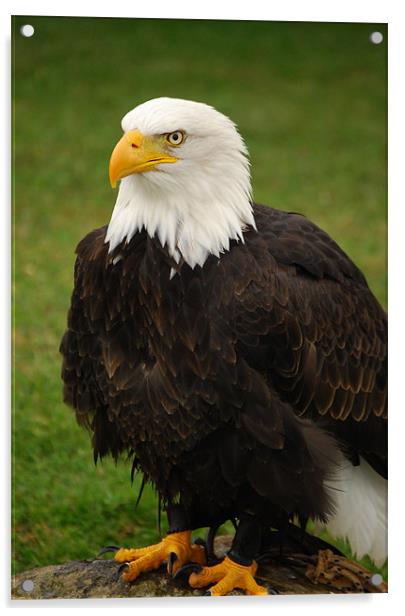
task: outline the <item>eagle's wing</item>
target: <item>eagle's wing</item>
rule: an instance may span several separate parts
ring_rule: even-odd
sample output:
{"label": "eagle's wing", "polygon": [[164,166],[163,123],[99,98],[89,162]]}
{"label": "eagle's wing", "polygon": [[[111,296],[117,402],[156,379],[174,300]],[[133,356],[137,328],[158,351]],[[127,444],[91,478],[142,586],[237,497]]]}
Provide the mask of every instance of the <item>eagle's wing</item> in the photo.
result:
{"label": "eagle's wing", "polygon": [[[108,419],[108,372],[118,368],[113,364],[115,356],[111,351],[111,344],[105,345],[108,339],[113,341],[114,335],[106,337],[106,315],[113,324],[113,312],[118,307],[108,304],[108,294],[104,293],[104,260],[99,256],[107,250],[104,243],[106,226],[91,232],[80,242],[76,250],[77,255],[74,272],[74,285],[68,317],[67,329],[61,341],[60,349],[63,359],[61,376],[64,384],[64,401],[75,409],[77,419],[80,425],[87,427],[94,433],[93,444],[95,459],[110,452],[116,457],[122,446],[115,424]],[[99,293],[94,292],[99,287]]]}
{"label": "eagle's wing", "polygon": [[252,367],[267,375],[268,383],[282,399],[289,402],[298,414],[314,418],[324,417],[326,423],[332,423],[337,434],[359,449],[369,446],[370,456],[373,451],[382,455],[386,445],[385,421],[387,410],[387,321],[385,313],[369,289],[363,275],[331,238],[303,216],[279,212],[262,206],[255,206],[258,233],[252,231],[247,235],[245,246],[241,246],[236,258],[223,262],[223,267],[238,270],[237,278],[224,271],[223,280],[235,280],[232,291],[225,289],[221,293],[233,294],[231,321],[238,351]]}

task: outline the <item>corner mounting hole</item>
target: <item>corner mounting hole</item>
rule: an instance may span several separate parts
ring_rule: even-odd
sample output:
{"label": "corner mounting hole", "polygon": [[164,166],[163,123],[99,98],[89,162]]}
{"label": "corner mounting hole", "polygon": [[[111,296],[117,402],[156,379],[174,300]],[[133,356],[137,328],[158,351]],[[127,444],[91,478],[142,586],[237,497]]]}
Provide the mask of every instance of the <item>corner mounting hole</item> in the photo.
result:
{"label": "corner mounting hole", "polygon": [[381,575],[382,574],[375,573],[371,578],[371,582],[374,586],[378,586],[382,583],[383,579]]}
{"label": "corner mounting hole", "polygon": [[34,27],[33,26],[29,24],[24,24],[20,29],[21,35],[28,38],[33,36],[35,31]]}
{"label": "corner mounting hole", "polygon": [[383,35],[381,32],[375,31],[376,32],[372,32],[370,36],[370,40],[373,44],[377,45],[383,42]]}
{"label": "corner mounting hole", "polygon": [[34,587],[34,583],[32,580],[28,579],[23,581],[22,586],[23,591],[27,592],[31,592],[32,591]]}

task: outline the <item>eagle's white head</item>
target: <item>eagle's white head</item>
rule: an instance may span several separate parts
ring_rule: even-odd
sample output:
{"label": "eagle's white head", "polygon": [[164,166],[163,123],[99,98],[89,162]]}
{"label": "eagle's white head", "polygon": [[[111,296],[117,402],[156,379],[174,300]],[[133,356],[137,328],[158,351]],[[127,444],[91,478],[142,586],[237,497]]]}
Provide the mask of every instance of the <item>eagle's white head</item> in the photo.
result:
{"label": "eagle's white head", "polygon": [[124,240],[129,241],[134,234],[144,228],[151,237],[156,236],[178,263],[182,259],[191,266],[203,265],[209,254],[219,255],[228,249],[230,240],[243,240],[243,231],[249,226],[255,227],[251,202],[251,186],[247,149],[233,122],[225,116],[206,104],[181,99],[157,98],[141,104],[125,115],[122,121],[123,136],[114,149],[110,162],[110,180],[113,188],[120,179],[119,192],[106,237],[110,252]]}

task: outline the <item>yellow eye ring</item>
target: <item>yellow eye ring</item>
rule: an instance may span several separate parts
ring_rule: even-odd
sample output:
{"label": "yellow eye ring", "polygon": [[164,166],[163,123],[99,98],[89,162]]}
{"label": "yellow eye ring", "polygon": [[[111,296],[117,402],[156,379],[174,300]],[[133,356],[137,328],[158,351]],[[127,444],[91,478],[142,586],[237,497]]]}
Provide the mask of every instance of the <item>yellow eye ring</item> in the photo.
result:
{"label": "yellow eye ring", "polygon": [[185,135],[182,131],[178,130],[171,133],[166,136],[166,140],[169,144],[173,146],[177,146],[181,144],[184,140]]}

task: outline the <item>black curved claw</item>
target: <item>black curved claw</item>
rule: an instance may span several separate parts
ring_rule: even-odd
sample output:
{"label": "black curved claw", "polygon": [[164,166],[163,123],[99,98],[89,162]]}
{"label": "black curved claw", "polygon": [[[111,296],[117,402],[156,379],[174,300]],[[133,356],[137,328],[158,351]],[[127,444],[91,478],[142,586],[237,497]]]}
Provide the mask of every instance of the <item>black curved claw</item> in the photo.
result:
{"label": "black curved claw", "polygon": [[268,580],[269,579],[258,576],[255,576],[256,581],[267,584],[266,585],[267,591],[269,595],[276,595],[280,594],[278,590],[276,588],[267,585]]}
{"label": "black curved claw", "polygon": [[118,567],[117,572],[117,580],[119,580],[123,571],[129,569],[129,563],[123,563]]}
{"label": "black curved claw", "polygon": [[206,541],[200,537],[198,537],[194,539],[193,543],[197,545],[204,546],[202,547],[206,548]]}
{"label": "black curved claw", "polygon": [[170,552],[167,563],[168,574],[172,577],[173,577],[173,566],[178,557],[177,558],[177,554],[173,552]]}
{"label": "black curved claw", "polygon": [[217,557],[214,550],[214,541],[216,533],[220,527],[217,526],[208,528],[207,534],[205,539],[198,537],[194,539],[193,543],[201,546],[204,548],[206,560],[207,564],[212,565],[216,564],[221,561]]}
{"label": "black curved claw", "polygon": [[267,587],[268,594],[271,595],[276,595],[280,594],[278,590],[273,587]]}
{"label": "black curved claw", "polygon": [[183,579],[188,581],[188,579],[193,572],[196,573],[200,573],[202,570],[202,566],[197,563],[188,563],[177,570],[177,571],[172,578],[176,580]]}
{"label": "black curved claw", "polygon": [[212,596],[212,594],[210,590],[205,591],[202,595],[203,596]]}
{"label": "black curved claw", "polygon": [[97,558],[106,553],[113,552],[111,553],[116,553],[120,548],[121,547],[113,545],[109,545],[104,547],[103,547],[97,555]]}

